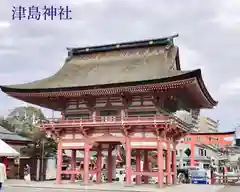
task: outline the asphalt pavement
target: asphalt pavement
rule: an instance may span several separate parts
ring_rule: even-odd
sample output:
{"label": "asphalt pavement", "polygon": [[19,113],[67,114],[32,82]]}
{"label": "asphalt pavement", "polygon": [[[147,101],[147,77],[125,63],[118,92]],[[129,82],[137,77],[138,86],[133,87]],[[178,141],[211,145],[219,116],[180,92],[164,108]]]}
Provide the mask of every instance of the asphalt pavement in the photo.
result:
{"label": "asphalt pavement", "polygon": [[[3,191],[6,192],[41,192],[46,191],[46,188],[42,188],[24,187],[16,187],[6,186],[8,187],[4,187]],[[57,192],[55,191],[64,192],[70,191],[87,192],[92,192],[97,190],[78,189],[54,189],[48,188],[47,191],[52,192]],[[239,192],[240,190],[240,186],[228,186],[218,190],[216,191],[218,192]],[[112,191],[119,192],[121,191],[116,190],[112,190]],[[131,190],[128,192],[132,192]],[[158,190],[161,191],[161,189]],[[124,191],[127,192],[129,191]]]}
{"label": "asphalt pavement", "polygon": [[[55,189],[47,188],[49,189],[44,188],[40,188],[24,187],[4,187],[3,190],[3,192],[41,192],[45,191],[46,192],[46,189],[49,192],[67,192],[71,191],[75,192],[73,191],[84,192],[97,192],[97,190],[78,189]],[[111,190],[114,192],[122,192],[122,189],[121,191],[115,190]],[[126,192],[134,192],[132,191],[123,191]]]}
{"label": "asphalt pavement", "polygon": [[[44,188],[34,188],[18,187],[4,187],[3,190],[3,192],[41,192],[46,191],[46,189]],[[62,192],[66,192],[70,190],[53,189],[47,189],[47,191],[51,192],[55,192],[57,191]]]}
{"label": "asphalt pavement", "polygon": [[218,191],[216,192],[239,192],[240,190],[240,186],[228,186],[224,187],[223,189],[221,189]]}

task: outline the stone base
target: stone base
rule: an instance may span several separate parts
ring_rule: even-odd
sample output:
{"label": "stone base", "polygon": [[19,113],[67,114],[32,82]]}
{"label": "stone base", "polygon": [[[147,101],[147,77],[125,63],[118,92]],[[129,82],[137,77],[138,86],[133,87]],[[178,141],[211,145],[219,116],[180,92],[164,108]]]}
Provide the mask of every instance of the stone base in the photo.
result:
{"label": "stone base", "polygon": [[90,183],[86,184],[82,183],[81,182],[80,186],[92,186],[94,184]]}
{"label": "stone base", "polygon": [[135,185],[133,184],[124,184],[124,187],[133,187]]}
{"label": "stone base", "polygon": [[162,188],[166,185],[162,184],[162,185],[156,184],[157,186],[157,188]]}

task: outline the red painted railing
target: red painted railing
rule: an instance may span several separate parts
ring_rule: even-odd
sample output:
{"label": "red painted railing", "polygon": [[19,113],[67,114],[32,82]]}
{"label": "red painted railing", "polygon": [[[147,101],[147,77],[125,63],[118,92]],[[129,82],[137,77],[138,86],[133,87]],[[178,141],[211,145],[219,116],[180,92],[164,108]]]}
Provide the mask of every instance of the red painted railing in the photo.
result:
{"label": "red painted railing", "polygon": [[168,123],[171,124],[177,124],[181,127],[184,128],[184,127],[188,128],[190,125],[176,118],[171,117],[163,115],[156,115],[154,116],[130,116],[126,117],[112,116],[98,116],[94,118],[89,118],[69,119],[50,119],[42,121],[41,127],[44,128],[50,128],[55,127],[59,128],[72,127],[79,127],[83,126],[88,127],[95,126],[93,127],[102,126],[108,126],[135,125],[151,125],[158,124],[156,125]]}

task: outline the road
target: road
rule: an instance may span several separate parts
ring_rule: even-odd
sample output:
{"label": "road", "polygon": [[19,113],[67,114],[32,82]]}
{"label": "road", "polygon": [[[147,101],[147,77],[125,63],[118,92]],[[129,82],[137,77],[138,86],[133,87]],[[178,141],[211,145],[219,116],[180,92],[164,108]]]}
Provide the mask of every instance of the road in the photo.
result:
{"label": "road", "polygon": [[[85,192],[89,191],[90,192],[96,192],[100,190],[94,190],[76,189],[71,189],[73,190],[67,189],[55,189],[47,188],[49,189],[44,188],[40,188],[26,187],[6,187],[2,190],[5,192],[42,192],[47,190],[49,192],[63,192],[72,191]],[[218,192],[239,192],[240,190],[240,186],[229,186],[222,189],[215,191]],[[114,192],[123,192],[122,190],[111,190]],[[132,192],[134,192],[130,190],[128,191],[125,190],[124,192]],[[161,191],[160,189],[159,191]],[[164,189],[163,191],[165,191]],[[177,191],[179,191],[178,189]],[[204,190],[204,187],[203,188]]]}
{"label": "road", "polygon": [[[40,188],[24,187],[4,187],[3,191],[6,192],[41,192],[45,191],[46,192],[46,191],[51,192],[65,192],[72,191],[85,192],[89,191],[90,192],[97,192],[97,190],[91,190],[79,189],[81,190],[77,189],[71,189],[73,190],[67,189],[53,189],[47,188],[49,189],[44,188]],[[115,190],[111,190],[114,192],[124,192],[121,190],[122,191]],[[126,192],[134,192],[132,191],[123,191]]]}
{"label": "road", "polygon": [[[41,192],[46,191],[46,189],[44,188],[34,188],[18,187],[4,187],[3,191],[6,192],[17,192],[15,191],[20,192]],[[55,192],[57,191],[62,192],[66,192],[70,190],[68,188],[68,190],[52,189],[47,189],[47,191],[51,192]]]}
{"label": "road", "polygon": [[240,191],[240,186],[228,186],[218,191],[219,192],[236,192]]}

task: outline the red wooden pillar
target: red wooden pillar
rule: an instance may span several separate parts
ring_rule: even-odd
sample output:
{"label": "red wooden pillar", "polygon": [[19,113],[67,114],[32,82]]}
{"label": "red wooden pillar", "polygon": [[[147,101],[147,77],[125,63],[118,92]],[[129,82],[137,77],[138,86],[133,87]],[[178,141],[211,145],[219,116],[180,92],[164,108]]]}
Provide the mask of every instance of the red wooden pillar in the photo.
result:
{"label": "red wooden pillar", "polygon": [[215,178],[213,177],[215,177],[213,169],[211,169],[210,172],[211,183],[209,184],[215,184]]}
{"label": "red wooden pillar", "polygon": [[60,139],[58,142],[57,157],[57,167],[56,180],[56,184],[60,184],[61,182],[62,165],[62,143]]}
{"label": "red wooden pillar", "polygon": [[8,158],[7,157],[3,157],[3,163],[7,169],[7,167]]}
{"label": "red wooden pillar", "polygon": [[90,154],[90,147],[87,145],[85,145],[84,150],[84,173],[83,178],[84,176],[83,180],[84,178],[84,184],[87,185],[89,180],[89,170]]}
{"label": "red wooden pillar", "polygon": [[[148,156],[148,150],[144,150],[144,157],[143,168],[144,172],[149,172],[149,162],[148,159],[149,161]],[[149,177],[145,175],[143,178],[144,178],[144,184],[148,184],[148,181]]]}
{"label": "red wooden pillar", "polygon": [[172,171],[173,173],[172,178],[172,182],[173,184],[177,184],[177,167],[176,152],[176,142],[175,140],[173,144],[172,159]]}
{"label": "red wooden pillar", "polygon": [[131,142],[129,137],[126,137],[126,172],[125,170],[126,174],[126,185],[131,185],[132,183],[132,174],[131,159]]}
{"label": "red wooden pillar", "polygon": [[101,183],[101,176],[102,162],[102,147],[99,143],[97,154],[97,166],[96,170],[97,168],[96,183],[99,184]]}
{"label": "red wooden pillar", "polygon": [[[141,161],[140,150],[137,150],[136,153],[136,172],[141,172]],[[141,175],[136,175],[136,184],[141,184]]]}
{"label": "red wooden pillar", "polygon": [[170,141],[166,141],[167,143],[166,159],[166,169],[167,173],[166,184],[170,185],[171,183],[171,175],[172,177],[171,172],[171,154]]}
{"label": "red wooden pillar", "polygon": [[163,149],[161,140],[158,140],[157,152],[158,162],[158,185],[161,189],[163,186],[164,175],[163,172]]}
{"label": "red wooden pillar", "polygon": [[[76,149],[72,150],[71,159],[71,165],[72,171],[76,171],[76,150],[74,150]],[[76,177],[76,174],[71,174],[71,181],[74,182]]]}
{"label": "red wooden pillar", "polygon": [[113,145],[109,144],[108,153],[108,158],[107,156],[108,162],[107,161],[108,165],[107,164],[108,171],[108,181],[109,183],[112,182],[112,176],[113,168],[113,164],[112,159],[113,161],[112,154],[112,146]]}
{"label": "red wooden pillar", "polygon": [[191,167],[195,166],[195,138],[192,138],[192,140],[190,146],[190,152],[191,150],[190,159],[190,165]]}

